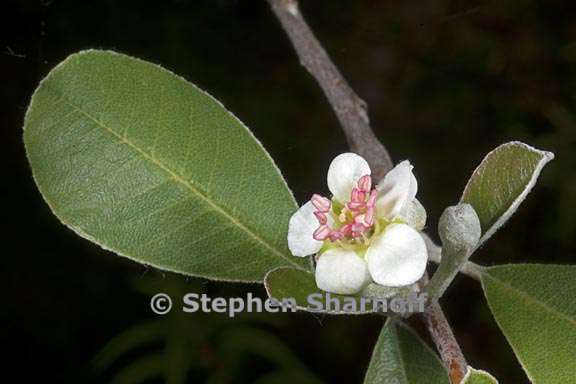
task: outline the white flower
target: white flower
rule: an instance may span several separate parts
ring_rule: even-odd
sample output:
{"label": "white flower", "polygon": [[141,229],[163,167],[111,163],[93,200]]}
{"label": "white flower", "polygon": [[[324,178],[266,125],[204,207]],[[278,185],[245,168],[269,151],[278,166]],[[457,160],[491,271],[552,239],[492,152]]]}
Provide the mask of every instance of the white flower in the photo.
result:
{"label": "white flower", "polygon": [[318,260],[315,273],[317,286],[324,291],[341,294],[356,294],[371,282],[390,287],[398,287],[412,284],[421,278],[424,273],[428,257],[425,243],[419,232],[425,226],[426,212],[416,198],[417,182],[412,172],[413,168],[409,161],[403,161],[390,171],[376,187],[372,188],[371,172],[368,163],[361,157],[353,153],[345,153],[336,157],[329,167],[327,181],[328,187],[333,196],[331,200],[316,194],[290,218],[288,236],[288,245],[293,255],[303,257],[318,253]]}

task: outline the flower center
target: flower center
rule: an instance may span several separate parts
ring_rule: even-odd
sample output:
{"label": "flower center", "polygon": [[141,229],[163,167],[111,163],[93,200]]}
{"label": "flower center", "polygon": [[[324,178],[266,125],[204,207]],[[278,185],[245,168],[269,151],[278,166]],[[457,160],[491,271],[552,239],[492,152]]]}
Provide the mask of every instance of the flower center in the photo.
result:
{"label": "flower center", "polygon": [[312,195],[311,201],[315,208],[314,214],[319,222],[319,226],[313,234],[314,239],[321,241],[328,240],[334,242],[344,239],[354,239],[365,238],[368,232],[370,232],[375,223],[375,204],[377,196],[377,190],[372,188],[372,183],[370,175],[364,175],[358,181],[356,187],[352,189],[350,200],[341,208],[339,212],[333,211],[337,218],[333,226],[328,222],[328,216],[332,207],[332,202],[327,198],[317,194]]}

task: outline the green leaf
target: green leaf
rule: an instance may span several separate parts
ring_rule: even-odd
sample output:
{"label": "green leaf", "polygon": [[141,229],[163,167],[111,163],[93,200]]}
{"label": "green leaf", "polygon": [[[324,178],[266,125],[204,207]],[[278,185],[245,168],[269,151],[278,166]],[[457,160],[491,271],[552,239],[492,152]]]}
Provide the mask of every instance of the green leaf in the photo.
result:
{"label": "green leaf", "polygon": [[306,372],[292,371],[278,371],[276,372],[267,373],[261,376],[252,383],[255,384],[292,384],[296,383],[301,384],[323,384],[324,382],[319,379],[315,377],[311,374]]}
{"label": "green leaf", "polygon": [[103,371],[107,369],[123,355],[158,341],[165,337],[166,331],[161,321],[156,320],[134,325],[129,328],[120,334],[111,339],[97,354],[93,360],[94,367],[99,371]]}
{"label": "green leaf", "polygon": [[246,365],[242,365],[243,359],[243,355],[250,356],[256,356],[272,363],[279,369],[306,372],[307,368],[289,348],[277,336],[270,332],[250,326],[241,326],[224,330],[219,336],[218,349],[220,360],[229,367],[237,367],[238,371],[233,373],[232,377],[239,376],[240,372]]}
{"label": "green leaf", "polygon": [[280,301],[284,299],[295,299],[298,310],[311,311],[309,307],[308,297],[313,294],[318,294],[322,292],[317,288],[314,277],[312,273],[291,268],[278,268],[268,273],[265,278],[264,283],[268,296]]}
{"label": "green leaf", "polygon": [[437,355],[410,329],[406,326],[389,318],[381,332],[376,345],[365,377],[364,384],[449,384],[449,379],[446,371]]}
{"label": "green leaf", "polygon": [[165,377],[165,361],[163,355],[159,354],[154,354],[131,362],[118,373],[114,377],[110,382],[113,384],[137,384],[149,381],[155,378]]}
{"label": "green leaf", "polygon": [[[410,300],[410,295],[415,295],[408,289],[395,289],[372,285],[367,287],[361,294],[365,297],[364,304],[359,296],[338,295],[322,291],[317,287],[313,273],[306,271],[289,268],[279,268],[270,272],[266,276],[264,283],[269,297],[281,301],[285,299],[294,299],[298,310],[320,313],[337,314],[366,314],[378,312],[382,312],[382,308],[379,303],[373,303],[373,298],[390,298],[396,295],[406,295],[405,300]],[[418,311],[420,307],[417,301],[407,301],[406,308],[412,306],[412,312]],[[389,311],[393,310],[391,301],[388,301]]]}
{"label": "green leaf", "polygon": [[267,271],[280,266],[306,267],[308,261],[291,256],[287,248],[286,239],[288,220],[297,207],[291,192],[268,154],[247,128],[217,101],[190,83],[157,65],[108,51],[85,51],[71,56],[49,73],[35,92],[26,116],[24,139],[35,180],[44,198],[59,219],[81,236],[121,255],[162,269],[203,277],[236,281],[261,281]]}
{"label": "green leaf", "polygon": [[371,312],[371,307],[367,307],[365,311],[343,311],[346,300],[353,300],[357,309],[361,309],[358,298],[350,296],[331,294],[327,297],[337,301],[337,303],[326,299],[326,293],[317,288],[314,276],[311,272],[289,268],[278,268],[268,273],[265,278],[264,284],[269,297],[280,301],[285,300],[294,300],[298,310],[321,313],[340,314],[359,314]]}
{"label": "green leaf", "polygon": [[498,384],[497,380],[487,372],[481,370],[477,370],[471,367],[468,367],[468,371],[462,381],[462,384]]}
{"label": "green leaf", "polygon": [[576,374],[576,301],[576,266],[542,265],[505,265],[486,269],[482,275],[482,283],[488,303],[496,320],[532,382],[538,384],[558,384],[572,382]]}
{"label": "green leaf", "polygon": [[467,203],[473,206],[480,220],[483,234],[481,243],[487,239],[503,225],[515,211],[533,187],[544,165],[554,158],[554,153],[542,151],[520,142],[509,142],[498,147],[489,153],[473,173],[463,193],[461,202]]}

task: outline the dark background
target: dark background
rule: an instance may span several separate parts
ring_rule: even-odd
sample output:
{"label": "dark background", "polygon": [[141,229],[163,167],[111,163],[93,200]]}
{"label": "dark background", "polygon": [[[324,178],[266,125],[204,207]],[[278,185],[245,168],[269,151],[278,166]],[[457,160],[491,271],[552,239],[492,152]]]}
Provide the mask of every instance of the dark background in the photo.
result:
{"label": "dark background", "polygon": [[[190,80],[219,99],[254,131],[283,171],[300,202],[324,186],[325,171],[332,157],[347,149],[337,121],[316,84],[300,65],[264,0],[80,1],[4,1],[0,6],[0,115],[2,223],[0,343],[5,354],[2,381],[72,383],[142,382],[271,383],[298,382],[361,383],[382,319],[375,317],[317,317],[306,314],[242,316],[236,319],[206,314],[153,316],[147,304],[152,293],[192,291],[231,296],[245,295],[249,290],[264,294],[259,286],[220,284],[158,272],[108,253],[62,227],[44,204],[32,180],[21,140],[22,121],[30,96],[40,79],[67,55],[87,47],[112,49],[160,64]],[[369,105],[374,129],[397,161],[409,157],[419,180],[419,198],[428,210],[431,231],[445,206],[456,203],[469,175],[487,151],[508,140],[519,140],[556,153],[556,159],[544,170],[542,178],[514,218],[474,256],[476,262],[488,265],[510,262],[570,263],[574,261],[576,218],[576,145],[576,11],[572,1],[548,0],[459,1],[455,0],[336,1],[302,0],[301,10],[351,84]],[[442,301],[470,364],[490,371],[504,383],[528,382],[490,314],[477,282],[460,276]],[[411,322],[420,329],[418,318]]]}

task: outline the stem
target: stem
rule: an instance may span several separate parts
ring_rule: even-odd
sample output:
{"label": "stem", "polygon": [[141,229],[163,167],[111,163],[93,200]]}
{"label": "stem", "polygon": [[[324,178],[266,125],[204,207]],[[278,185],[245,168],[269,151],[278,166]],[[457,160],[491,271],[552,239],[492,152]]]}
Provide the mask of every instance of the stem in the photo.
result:
{"label": "stem", "polygon": [[380,181],[392,167],[393,163],[388,152],[382,143],[377,139],[370,126],[366,104],[351,88],[339,71],[317,39],[299,11],[299,6],[297,0],[267,0],[290,40],[302,64],[319,84],[336,114],[344,132],[351,150],[363,156],[371,166],[373,178]]}
{"label": "stem", "polygon": [[461,382],[466,373],[467,367],[467,363],[459,346],[456,340],[452,330],[438,302],[434,301],[429,306],[427,310],[424,314],[424,319],[428,329],[440,355],[448,371],[451,383],[456,384]]}
{"label": "stem", "polygon": [[[437,300],[432,300],[429,305],[423,316],[425,322],[434,343],[448,372],[451,384],[457,384],[461,382],[466,373],[468,365],[446,317],[440,305]],[[420,287],[428,286],[429,277],[427,271],[418,283]]]}
{"label": "stem", "polygon": [[[485,267],[475,263],[468,261],[460,266],[459,272],[477,281],[481,281],[481,275],[482,271]],[[432,241],[428,235],[422,234],[427,246],[429,260],[437,264],[441,264],[442,256],[442,247],[438,246]]]}
{"label": "stem", "polygon": [[[320,85],[338,118],[351,149],[364,157],[370,164],[373,177],[379,181],[392,167],[392,163],[389,153],[381,142],[377,139],[370,126],[365,102],[354,92],[340,73],[307,24],[300,12],[297,0],[267,0],[290,40],[302,64]],[[452,383],[459,383],[464,376],[467,365],[459,346],[438,302],[434,301],[430,305],[424,315],[428,327],[439,352],[449,372]]]}
{"label": "stem", "polygon": [[[448,254],[445,246],[442,250],[442,261],[428,284],[425,288],[425,292],[428,293],[429,300],[432,302],[437,301],[445,292],[465,263],[459,260],[466,259],[471,254],[471,250],[462,250],[458,253]],[[471,265],[467,265],[468,273],[472,272],[476,279],[480,281],[481,267],[476,264],[470,271]]]}

